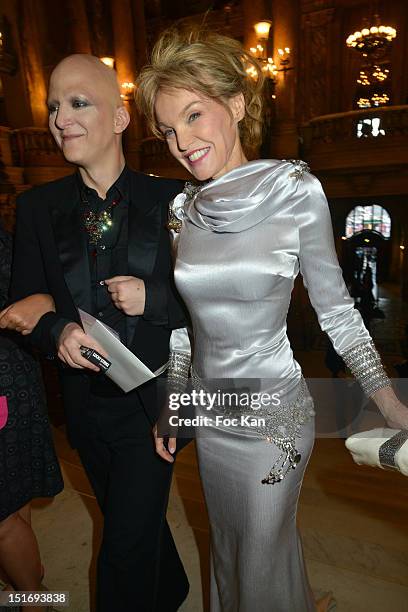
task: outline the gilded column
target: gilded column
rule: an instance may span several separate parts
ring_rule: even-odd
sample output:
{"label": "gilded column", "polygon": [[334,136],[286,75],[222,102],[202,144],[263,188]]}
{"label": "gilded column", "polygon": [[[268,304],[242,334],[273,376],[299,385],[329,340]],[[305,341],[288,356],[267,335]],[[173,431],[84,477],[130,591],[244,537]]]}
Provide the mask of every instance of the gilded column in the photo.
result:
{"label": "gilded column", "polygon": [[24,51],[24,69],[34,127],[44,127],[48,121],[48,116],[46,108],[46,99],[47,93],[46,82],[43,67],[41,51],[41,42],[37,25],[37,19],[41,18],[37,0],[25,0],[21,5],[21,22],[22,33],[21,40]]}
{"label": "gilded column", "polygon": [[298,63],[299,0],[274,0],[272,5],[273,37],[273,56],[278,68],[284,67],[280,62],[278,49],[290,48],[290,62],[287,67],[292,69],[279,72],[275,90],[276,97],[275,116],[276,123],[273,127],[271,136],[270,151],[272,157],[287,159],[297,158],[299,149],[296,110],[296,94]]}
{"label": "gilded column", "polygon": [[[115,64],[120,84],[127,83],[134,83],[139,69],[146,61],[147,56],[146,45],[146,31],[143,0],[111,0]],[[125,103],[131,116],[131,122],[126,132],[125,141],[126,156],[129,163],[134,169],[140,169],[141,165],[140,158],[140,153],[142,134],[142,123],[134,104],[132,91],[127,95],[125,87],[122,92],[126,96]]]}
{"label": "gilded column", "polygon": [[[269,0],[243,0],[242,8],[243,18],[244,48],[247,50],[257,46],[258,42],[254,27],[255,24],[261,21],[271,21],[272,15]],[[263,141],[260,150],[256,150],[248,151],[250,158],[263,157],[269,157],[269,151],[270,131],[273,113],[273,106],[271,86],[271,82],[266,82],[264,88],[264,99],[263,120],[264,124],[263,137]],[[266,54],[269,58],[272,52],[271,47],[271,40],[268,40],[266,47]]]}

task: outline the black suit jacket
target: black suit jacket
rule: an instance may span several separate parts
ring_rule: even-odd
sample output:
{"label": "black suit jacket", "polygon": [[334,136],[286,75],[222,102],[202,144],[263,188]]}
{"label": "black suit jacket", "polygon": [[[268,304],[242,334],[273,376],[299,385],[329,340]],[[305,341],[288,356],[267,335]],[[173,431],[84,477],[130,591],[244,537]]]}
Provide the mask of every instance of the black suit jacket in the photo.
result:
{"label": "black suit jacket", "polygon": [[[63,318],[80,323],[78,307],[88,312],[91,308],[91,287],[86,238],[81,222],[76,175],[71,175],[60,180],[36,187],[20,195],[17,202],[17,218],[10,297],[12,302],[35,293],[50,293],[55,300],[56,312],[45,314],[31,334],[32,343],[49,356],[56,356],[56,347],[51,331],[54,325]],[[172,283],[170,242],[166,224],[168,203],[183,187],[182,182],[130,172],[130,200],[128,218],[128,274],[145,280],[151,293],[150,298],[154,303],[148,319],[144,316],[127,316],[128,347],[154,371],[167,360],[169,353],[169,340],[171,329],[185,325],[185,311]],[[83,371],[62,367],[60,373],[70,441],[74,444],[82,411],[89,395],[89,378]],[[155,402],[155,384],[148,383],[139,388],[139,395],[146,409]]]}

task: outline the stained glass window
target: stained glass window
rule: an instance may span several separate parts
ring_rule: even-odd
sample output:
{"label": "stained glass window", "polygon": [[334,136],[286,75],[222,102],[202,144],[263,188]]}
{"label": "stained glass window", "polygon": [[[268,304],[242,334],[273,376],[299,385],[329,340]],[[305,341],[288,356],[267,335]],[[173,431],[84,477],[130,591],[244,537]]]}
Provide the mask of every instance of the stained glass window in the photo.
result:
{"label": "stained glass window", "polygon": [[346,225],[345,229],[346,233],[346,239],[360,232],[370,230],[379,233],[386,239],[390,239],[391,227],[391,221],[389,213],[382,207],[378,205],[370,205],[366,206],[357,206],[351,210],[346,219]]}

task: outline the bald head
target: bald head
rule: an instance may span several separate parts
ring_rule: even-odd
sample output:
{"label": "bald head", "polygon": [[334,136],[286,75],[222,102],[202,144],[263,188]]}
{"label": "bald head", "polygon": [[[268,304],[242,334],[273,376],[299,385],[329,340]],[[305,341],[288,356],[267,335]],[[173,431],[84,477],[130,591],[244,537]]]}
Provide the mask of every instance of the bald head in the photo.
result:
{"label": "bald head", "polygon": [[67,160],[84,168],[107,167],[123,156],[121,140],[122,134],[129,122],[129,114],[122,100],[115,72],[104,64],[96,56],[76,54],[68,57],[61,61],[51,74],[48,97],[49,125],[52,134]]}
{"label": "bald head", "polygon": [[75,81],[87,82],[98,95],[103,95],[115,106],[123,104],[120,94],[120,91],[116,72],[107,66],[95,56],[84,54],[74,54],[65,58],[56,66],[51,75],[50,80],[50,89],[52,91],[53,81],[64,82],[68,84]]}

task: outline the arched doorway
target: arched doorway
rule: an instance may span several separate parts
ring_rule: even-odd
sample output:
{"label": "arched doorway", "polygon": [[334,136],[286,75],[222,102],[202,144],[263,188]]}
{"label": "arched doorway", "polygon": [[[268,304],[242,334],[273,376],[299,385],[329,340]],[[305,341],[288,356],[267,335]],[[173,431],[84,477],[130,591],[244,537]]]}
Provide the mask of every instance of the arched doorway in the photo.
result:
{"label": "arched doorway", "polygon": [[375,204],[369,205],[357,205],[348,213],[345,224],[346,256],[347,279],[351,286],[352,293],[357,297],[364,289],[371,288],[374,300],[378,299],[378,289],[377,285],[386,279],[389,268],[391,252],[391,219],[387,210],[382,206]]}

